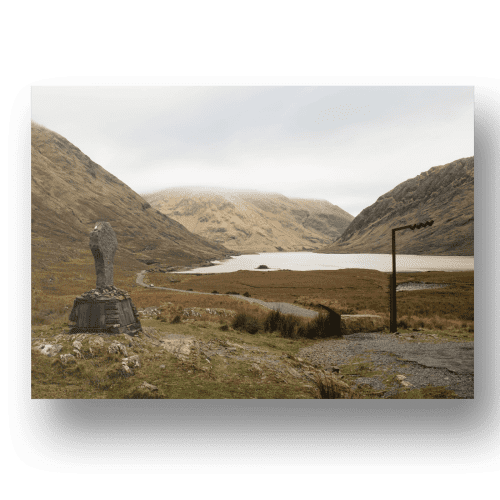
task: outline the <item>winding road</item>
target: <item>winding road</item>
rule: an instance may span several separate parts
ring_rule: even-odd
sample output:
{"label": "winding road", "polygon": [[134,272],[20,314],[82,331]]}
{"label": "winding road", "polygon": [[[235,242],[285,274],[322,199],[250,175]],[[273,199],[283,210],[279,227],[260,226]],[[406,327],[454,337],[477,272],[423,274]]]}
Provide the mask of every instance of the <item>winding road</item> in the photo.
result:
{"label": "winding road", "polygon": [[[314,318],[318,316],[318,312],[283,302],[266,302],[262,300],[241,295],[229,294],[228,296],[249,302],[259,304],[269,309],[278,311],[284,314],[290,314],[306,318]],[[422,289],[425,288],[434,288],[448,286],[447,284],[404,283],[399,285],[397,291]],[[213,293],[191,291],[164,287],[154,286],[153,288],[173,291],[185,293],[197,294],[214,295]],[[143,282],[147,269],[137,273],[136,283],[146,288],[152,288],[149,286]],[[374,317],[374,315],[341,315],[345,318],[350,317]]]}
{"label": "winding road", "polygon": [[[259,304],[269,309],[278,311],[284,314],[290,314],[307,318],[314,318],[318,316],[318,312],[283,302],[266,302],[262,300],[250,297],[246,297],[242,295],[235,295],[231,294],[229,295],[225,295],[233,298],[247,301],[247,302]],[[146,272],[148,271],[144,270],[137,274],[136,283],[144,287],[149,288],[160,289],[179,292],[195,294],[216,295],[211,293],[205,292],[188,291],[186,290],[155,286],[151,287],[143,282]]]}

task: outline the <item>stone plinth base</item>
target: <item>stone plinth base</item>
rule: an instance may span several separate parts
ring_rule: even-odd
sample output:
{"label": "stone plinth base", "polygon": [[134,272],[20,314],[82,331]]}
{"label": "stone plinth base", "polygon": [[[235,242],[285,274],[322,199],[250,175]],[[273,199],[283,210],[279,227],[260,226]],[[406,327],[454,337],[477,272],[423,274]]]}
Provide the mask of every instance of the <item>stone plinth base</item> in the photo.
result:
{"label": "stone plinth base", "polygon": [[109,335],[126,334],[131,336],[135,336],[142,331],[141,324],[138,322],[133,324],[120,326],[120,325],[107,328],[103,328],[81,327],[74,326],[69,330],[68,334],[86,333],[87,334],[104,334]]}
{"label": "stone plinth base", "polygon": [[137,311],[133,304],[129,294],[114,287],[107,287],[103,289],[96,289],[86,293],[76,298],[69,319],[73,324],[69,334],[80,333],[113,334],[118,334],[125,333],[131,335],[135,335],[142,330]]}

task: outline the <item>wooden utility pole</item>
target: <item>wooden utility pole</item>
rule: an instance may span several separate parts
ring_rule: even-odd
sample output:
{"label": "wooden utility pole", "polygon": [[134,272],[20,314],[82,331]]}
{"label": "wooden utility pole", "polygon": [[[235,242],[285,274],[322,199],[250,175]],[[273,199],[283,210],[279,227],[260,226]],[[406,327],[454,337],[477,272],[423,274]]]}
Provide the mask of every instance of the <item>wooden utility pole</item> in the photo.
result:
{"label": "wooden utility pole", "polygon": [[401,227],[392,229],[392,272],[391,283],[390,322],[390,333],[397,333],[397,315],[396,292],[396,239],[395,232],[401,230],[408,229],[414,230],[433,225],[434,221],[432,220],[424,223],[420,223],[412,225],[408,225]]}

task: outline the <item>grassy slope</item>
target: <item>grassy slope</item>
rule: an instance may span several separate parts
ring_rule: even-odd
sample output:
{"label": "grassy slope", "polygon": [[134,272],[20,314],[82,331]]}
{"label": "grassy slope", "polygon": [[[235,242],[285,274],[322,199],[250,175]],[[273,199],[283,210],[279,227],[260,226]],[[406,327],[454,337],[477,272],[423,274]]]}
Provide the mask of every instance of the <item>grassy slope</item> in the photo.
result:
{"label": "grassy slope", "polygon": [[139,260],[154,260],[171,265],[191,264],[221,257],[230,252],[222,246],[209,242],[191,233],[177,222],[152,209],[147,202],[125,184],[95,163],[76,147],[60,135],[32,122],[31,152],[32,196],[32,263],[34,268],[40,268],[54,262],[80,256],[80,250],[88,248],[88,236],[97,220],[106,220],[111,224],[117,235],[119,245],[116,258],[123,264],[136,267],[140,265]]}

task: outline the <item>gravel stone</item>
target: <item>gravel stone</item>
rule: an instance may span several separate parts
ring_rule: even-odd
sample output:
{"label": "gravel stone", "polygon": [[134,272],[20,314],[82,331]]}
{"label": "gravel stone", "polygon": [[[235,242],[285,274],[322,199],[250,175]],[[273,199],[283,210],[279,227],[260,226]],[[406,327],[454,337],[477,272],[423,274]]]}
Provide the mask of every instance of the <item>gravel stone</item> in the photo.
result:
{"label": "gravel stone", "polygon": [[[434,352],[438,349],[445,349],[458,355],[463,353],[463,349],[473,350],[473,342],[416,343],[403,340],[398,336],[378,333],[360,333],[345,336],[340,339],[326,340],[300,350],[299,355],[313,364],[317,364],[329,369],[336,365],[341,366],[349,363],[355,356],[363,356],[375,366],[374,370],[380,370],[384,372],[384,378],[390,375],[404,375],[413,388],[422,388],[428,385],[435,386],[444,386],[455,392],[458,397],[469,399],[474,398],[474,374],[464,370],[453,371],[445,367],[434,367],[426,366],[416,361],[405,359],[405,357],[415,357],[415,349]],[[385,385],[379,375],[370,378],[362,377],[355,379],[355,385],[367,384],[378,390],[385,390]],[[402,384],[396,383],[388,388],[383,397],[386,398],[396,393]]]}

